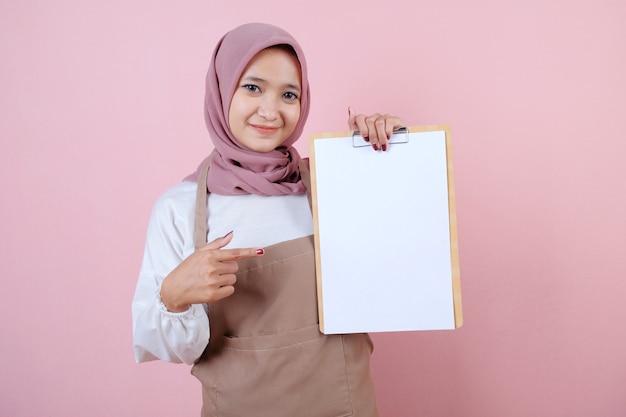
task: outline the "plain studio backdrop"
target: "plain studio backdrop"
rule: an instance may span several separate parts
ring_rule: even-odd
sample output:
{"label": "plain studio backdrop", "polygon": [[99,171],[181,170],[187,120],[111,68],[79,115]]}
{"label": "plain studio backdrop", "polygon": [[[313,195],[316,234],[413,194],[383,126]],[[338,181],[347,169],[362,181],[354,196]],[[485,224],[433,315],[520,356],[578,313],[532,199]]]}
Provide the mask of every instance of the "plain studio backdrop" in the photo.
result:
{"label": "plain studio backdrop", "polygon": [[[283,26],[299,40],[308,56],[313,110],[299,148],[305,156],[310,133],[346,130],[347,106],[364,113],[382,111],[402,116],[407,125],[450,124],[453,138],[464,324],[459,330],[376,334],[373,368],[383,416],[473,417],[588,416],[616,417],[626,415],[626,302],[626,182],[626,2],[621,0],[313,1],[189,0],[185,1],[1,0],[0,5],[0,185],[2,192],[0,286],[0,415],[10,417],[51,416],[198,416],[202,393],[188,366],[161,363],[135,364],[132,349],[130,305],[141,260],[149,212],[159,194],[191,172],[211,149],[202,114],[205,74],[214,45],[226,30],[254,20]],[[367,248],[383,262],[394,262],[386,241],[378,248]],[[386,213],[372,213],[371,222],[385,222]]]}

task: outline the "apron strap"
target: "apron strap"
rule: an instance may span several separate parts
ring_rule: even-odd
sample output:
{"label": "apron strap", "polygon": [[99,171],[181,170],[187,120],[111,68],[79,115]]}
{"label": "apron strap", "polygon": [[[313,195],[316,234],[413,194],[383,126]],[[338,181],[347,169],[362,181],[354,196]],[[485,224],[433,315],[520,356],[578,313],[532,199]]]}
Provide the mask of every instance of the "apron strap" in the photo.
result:
{"label": "apron strap", "polygon": [[195,214],[194,235],[194,248],[197,250],[207,244],[207,196],[208,192],[207,187],[207,175],[212,154],[202,163],[200,170],[197,184]]}
{"label": "apron strap", "polygon": [[312,211],[312,201],[311,188],[310,169],[309,158],[303,158],[299,163],[299,169],[302,180],[306,190],[307,198]]}

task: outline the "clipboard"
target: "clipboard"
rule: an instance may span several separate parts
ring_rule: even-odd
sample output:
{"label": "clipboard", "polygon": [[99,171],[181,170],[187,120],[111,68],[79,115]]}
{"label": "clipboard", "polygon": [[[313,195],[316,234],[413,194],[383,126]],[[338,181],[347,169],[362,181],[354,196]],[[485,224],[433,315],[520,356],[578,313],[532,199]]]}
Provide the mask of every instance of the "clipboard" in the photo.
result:
{"label": "clipboard", "polygon": [[386,152],[372,150],[368,142],[354,132],[312,134],[310,141],[310,159],[318,302],[320,329],[324,334],[432,330],[450,330],[460,327],[463,323],[451,136],[448,125],[411,126],[394,133]]}

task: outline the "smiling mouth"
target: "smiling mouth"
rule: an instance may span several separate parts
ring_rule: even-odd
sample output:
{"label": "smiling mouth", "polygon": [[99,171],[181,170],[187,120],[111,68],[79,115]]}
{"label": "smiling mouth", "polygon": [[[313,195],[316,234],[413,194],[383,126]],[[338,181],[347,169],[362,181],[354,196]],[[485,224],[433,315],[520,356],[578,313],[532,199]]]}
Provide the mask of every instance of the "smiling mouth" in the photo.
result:
{"label": "smiling mouth", "polygon": [[251,124],[250,126],[259,131],[269,133],[276,132],[281,127],[275,126],[269,126],[257,125]]}

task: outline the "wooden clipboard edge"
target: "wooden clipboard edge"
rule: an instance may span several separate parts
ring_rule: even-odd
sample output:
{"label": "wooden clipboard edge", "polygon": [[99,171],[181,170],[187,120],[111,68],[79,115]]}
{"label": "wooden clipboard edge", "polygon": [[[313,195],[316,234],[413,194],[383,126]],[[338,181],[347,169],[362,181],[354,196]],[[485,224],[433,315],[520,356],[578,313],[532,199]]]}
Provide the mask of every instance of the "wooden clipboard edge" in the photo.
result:
{"label": "wooden clipboard edge", "polygon": [[454,305],[455,321],[455,327],[458,328],[463,325],[462,300],[461,291],[460,266],[459,257],[458,232],[457,225],[456,199],[455,188],[453,163],[452,152],[452,141],[450,128],[446,125],[446,147],[447,159],[448,181],[449,209],[450,225],[451,258],[452,270],[452,285]]}
{"label": "wooden clipboard edge", "polygon": [[318,208],[317,201],[317,194],[315,152],[315,140],[331,138],[351,137],[353,132],[347,131],[345,132],[324,133],[314,134],[310,136],[309,147],[310,168],[312,209],[314,230],[315,261],[316,273],[316,281],[319,323],[320,332],[324,333],[323,299],[321,262],[320,253]]}
{"label": "wooden clipboard edge", "polygon": [[[435,131],[444,131],[445,135],[448,195],[450,241],[452,276],[452,288],[455,328],[461,327],[463,323],[459,255],[455,189],[454,184],[454,173],[452,157],[452,139],[451,130],[448,125],[442,124],[438,125],[408,126],[408,133]],[[320,250],[318,220],[315,151],[315,141],[322,139],[352,137],[352,131],[311,134],[309,143],[310,151],[311,191],[313,214],[316,274],[320,331],[324,334],[323,301]]]}

